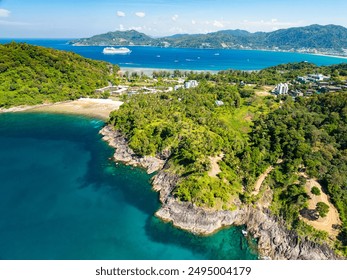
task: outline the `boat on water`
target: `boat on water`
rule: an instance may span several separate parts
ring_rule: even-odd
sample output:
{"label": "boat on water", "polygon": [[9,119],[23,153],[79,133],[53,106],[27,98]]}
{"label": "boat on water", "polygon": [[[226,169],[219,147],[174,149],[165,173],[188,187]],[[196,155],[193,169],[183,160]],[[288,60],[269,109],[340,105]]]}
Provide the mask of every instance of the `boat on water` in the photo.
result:
{"label": "boat on water", "polygon": [[131,50],[125,47],[118,48],[110,47],[105,47],[103,50],[103,54],[130,54],[131,52]]}

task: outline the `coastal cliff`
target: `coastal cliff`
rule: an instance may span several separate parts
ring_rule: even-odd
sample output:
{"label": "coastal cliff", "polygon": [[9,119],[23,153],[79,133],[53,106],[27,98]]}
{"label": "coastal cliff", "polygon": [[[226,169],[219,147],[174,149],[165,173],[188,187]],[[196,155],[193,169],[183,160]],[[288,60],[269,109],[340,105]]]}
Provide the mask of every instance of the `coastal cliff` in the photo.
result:
{"label": "coastal cliff", "polygon": [[165,162],[165,156],[164,159],[158,159],[160,158],[145,156],[147,157],[141,157],[137,156],[134,152],[128,145],[127,139],[119,132],[114,130],[111,126],[105,126],[100,132],[103,136],[104,141],[108,142],[111,147],[115,148],[114,160],[128,165],[140,167],[146,169],[148,174],[150,174],[160,170],[164,167]]}
{"label": "coastal cliff", "polygon": [[111,147],[115,148],[114,160],[129,165],[145,168],[149,174],[159,171],[152,179],[153,189],[158,192],[162,206],[154,215],[165,221],[172,222],[174,226],[191,232],[197,234],[208,235],[224,227],[235,225],[245,225],[248,231],[253,237],[258,239],[258,248],[259,254],[264,258],[297,260],[295,259],[312,260],[339,259],[339,258],[329,246],[325,244],[318,244],[306,239],[301,238],[293,231],[287,230],[281,220],[271,214],[269,210],[246,205],[240,205],[237,210],[231,211],[216,211],[198,207],[191,203],[183,202],[178,201],[172,194],[180,177],[165,170],[165,165],[168,155],[158,155],[158,157],[139,157],[129,148],[127,140],[120,132],[116,131],[110,126],[105,126],[100,132],[103,136],[103,140],[107,141]]}

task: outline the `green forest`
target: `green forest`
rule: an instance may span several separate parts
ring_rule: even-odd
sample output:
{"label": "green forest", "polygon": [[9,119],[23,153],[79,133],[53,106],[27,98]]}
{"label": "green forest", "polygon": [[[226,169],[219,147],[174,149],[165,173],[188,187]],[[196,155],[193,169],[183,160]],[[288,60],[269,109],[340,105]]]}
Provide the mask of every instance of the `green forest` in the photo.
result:
{"label": "green forest", "polygon": [[3,107],[7,108],[12,106],[40,104],[46,102],[54,102],[68,100],[73,100],[82,97],[93,96],[96,89],[107,85],[109,80],[113,79],[110,73],[111,68],[114,68],[114,72],[117,72],[119,66],[114,66],[104,62],[87,59],[71,52],[66,52],[40,47],[30,45],[23,43],[11,43],[0,46],[0,108]]}
{"label": "green forest", "polygon": [[299,219],[299,213],[305,205],[307,198],[303,189],[302,183],[297,184],[299,170],[304,171],[312,178],[317,178],[339,212],[343,225],[339,238],[345,246],[347,239],[347,92],[311,96],[311,98],[299,98],[294,101],[290,99],[285,100],[280,108],[266,115],[260,116],[254,123],[250,138],[251,146],[255,148],[263,147],[264,151],[263,162],[274,164],[278,158],[283,159],[283,164],[277,166],[271,176],[271,184],[275,191],[272,210],[284,217],[291,228],[301,230],[304,226]]}
{"label": "green forest", "polygon": [[[343,223],[337,240],[333,244],[339,252],[346,254],[347,236],[347,92],[324,94],[295,98],[288,96],[259,96],[255,94],[257,87],[266,84],[273,84],[310,73],[324,73],[340,80],[346,79],[346,65],[320,67],[307,63],[297,63],[277,66],[257,72],[223,71],[215,75],[208,73],[186,73],[188,79],[196,79],[201,84],[195,89],[182,89],[173,92],[147,95],[140,94],[125,98],[125,104],[117,111],[112,112],[109,122],[126,136],[132,149],[139,155],[151,155],[170,154],[168,162],[168,171],[180,175],[180,180],[173,194],[180,200],[191,202],[198,206],[216,209],[236,209],[236,201],[247,204],[256,204],[258,197],[252,195],[255,181],[270,165],[275,167],[266,180],[273,193],[273,199],[270,209],[272,213],[285,219],[288,229],[296,230],[299,234],[317,242],[328,241],[327,233],[316,230],[299,219],[300,212],[307,207],[308,196],[304,189],[305,179],[299,176],[300,172],[304,172],[313,178],[317,178],[338,210]],[[216,157],[222,155],[222,159],[218,164],[222,171],[215,176],[208,176],[211,169],[211,157]],[[317,207],[317,212],[323,217],[329,210],[321,202]],[[218,106],[216,100],[223,102],[223,106]],[[252,86],[244,85],[252,82]]]}

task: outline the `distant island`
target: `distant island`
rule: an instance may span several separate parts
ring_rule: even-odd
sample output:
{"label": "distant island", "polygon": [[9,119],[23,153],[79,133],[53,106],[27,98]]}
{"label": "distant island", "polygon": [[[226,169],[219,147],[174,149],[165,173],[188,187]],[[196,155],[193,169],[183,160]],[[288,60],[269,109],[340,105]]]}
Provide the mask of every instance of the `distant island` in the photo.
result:
{"label": "distant island", "polygon": [[205,34],[180,34],[159,38],[154,38],[134,30],[109,32],[91,37],[70,41],[70,44],[77,46],[129,46],[133,45],[142,46],[149,46],[181,48],[202,48],[225,49],[265,50],[298,52],[330,55],[347,56],[347,28],[336,25],[311,25],[304,27],[298,27],[278,30],[271,32],[257,32],[253,33],[243,30],[226,30]]}

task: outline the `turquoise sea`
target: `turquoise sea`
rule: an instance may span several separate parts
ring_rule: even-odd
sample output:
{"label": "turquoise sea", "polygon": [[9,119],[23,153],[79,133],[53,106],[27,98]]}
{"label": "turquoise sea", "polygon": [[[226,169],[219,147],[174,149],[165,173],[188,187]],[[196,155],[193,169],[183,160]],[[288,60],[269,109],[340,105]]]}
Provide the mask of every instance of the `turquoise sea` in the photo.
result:
{"label": "turquoise sea", "polygon": [[283,52],[244,50],[206,49],[189,49],[171,48],[149,47],[129,46],[132,52],[128,55],[104,55],[102,51],[104,47],[76,47],[68,44],[69,39],[0,39],[0,43],[7,43],[13,41],[21,42],[48,47],[60,50],[71,51],[88,58],[107,61],[118,65],[123,68],[129,67],[136,68],[174,69],[197,70],[208,70],[213,71],[230,69],[243,70],[258,70],[283,63],[308,61],[320,65],[328,65],[342,63],[347,63],[347,58],[339,58],[306,54]]}
{"label": "turquoise sea", "polygon": [[9,113],[0,115],[0,259],[97,259],[256,259],[255,244],[246,240],[243,236],[240,228],[235,227],[223,230],[209,237],[196,236],[175,228],[171,224],[165,223],[152,216],[159,206],[157,193],[151,191],[150,178],[143,170],[113,163],[110,159],[114,151],[103,141],[98,133],[103,124],[101,121],[84,117],[41,113]]}

